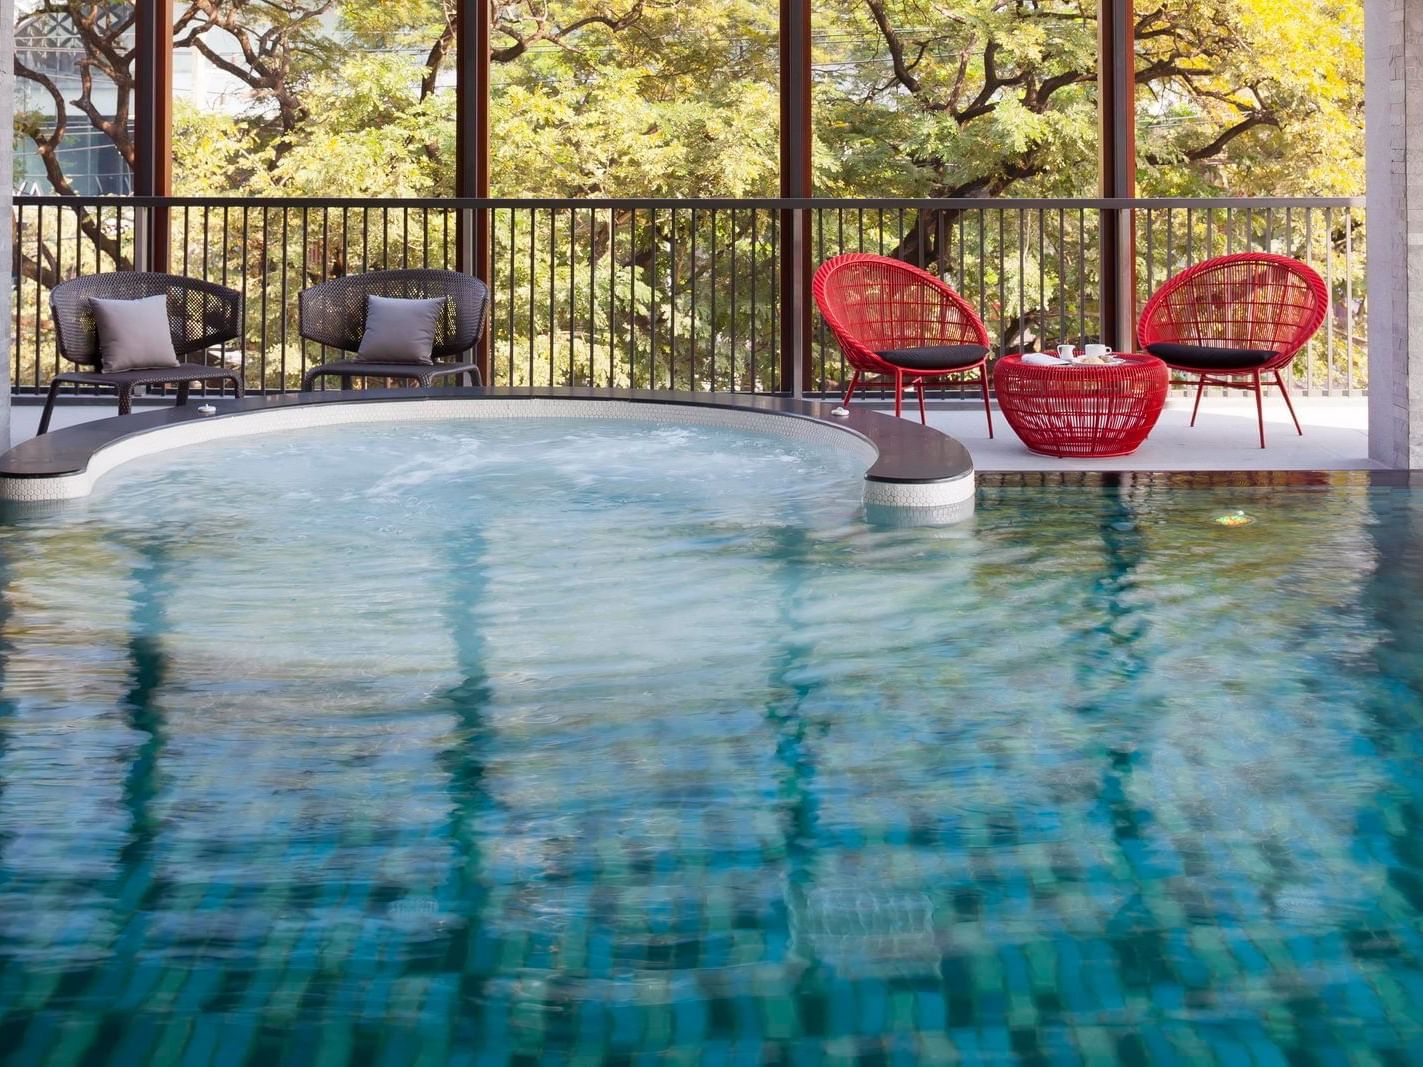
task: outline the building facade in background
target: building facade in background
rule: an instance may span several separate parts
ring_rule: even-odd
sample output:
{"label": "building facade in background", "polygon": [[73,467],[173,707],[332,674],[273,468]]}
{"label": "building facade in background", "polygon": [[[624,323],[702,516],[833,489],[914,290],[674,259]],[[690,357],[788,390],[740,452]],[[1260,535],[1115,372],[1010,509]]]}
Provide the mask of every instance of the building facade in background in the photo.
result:
{"label": "building facade in background", "polygon": [[[28,77],[15,79],[14,119],[19,128],[33,126],[50,136],[60,119],[51,88],[66,102],[64,135],[55,151],[75,192],[81,195],[123,195],[132,192],[132,172],[113,139],[99,129],[86,114],[70,113],[83,91],[84,43],[68,14],[54,11],[23,20],[15,36],[15,59],[21,67],[34,72],[43,81]],[[22,193],[51,193],[55,191],[32,137],[15,137],[15,185]],[[111,79],[93,68],[90,101],[97,114],[107,121],[115,120],[118,89]],[[132,4],[113,4],[101,8],[97,17],[110,25],[120,25],[131,16]],[[132,46],[132,29],[119,37],[125,46]]]}

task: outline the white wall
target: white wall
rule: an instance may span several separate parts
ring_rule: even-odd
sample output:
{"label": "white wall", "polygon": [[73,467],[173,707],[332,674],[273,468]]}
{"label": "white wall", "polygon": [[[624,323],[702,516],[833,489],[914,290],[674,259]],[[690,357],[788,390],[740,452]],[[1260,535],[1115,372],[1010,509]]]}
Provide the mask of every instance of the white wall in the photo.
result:
{"label": "white wall", "polygon": [[[1369,310],[1369,389],[1370,456],[1393,468],[1423,468],[1423,0],[1365,0],[1366,30],[1366,158]],[[1410,147],[1416,137],[1418,167],[1410,167]]]}

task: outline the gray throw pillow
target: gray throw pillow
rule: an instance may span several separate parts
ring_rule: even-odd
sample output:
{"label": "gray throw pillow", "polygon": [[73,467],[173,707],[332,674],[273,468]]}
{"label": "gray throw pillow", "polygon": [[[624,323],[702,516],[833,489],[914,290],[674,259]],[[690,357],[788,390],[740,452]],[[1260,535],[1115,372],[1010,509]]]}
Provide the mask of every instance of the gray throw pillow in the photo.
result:
{"label": "gray throw pillow", "polygon": [[386,363],[408,363],[431,364],[438,323],[448,302],[448,298],[418,299],[399,299],[370,295],[368,299],[366,326],[357,355],[359,360]]}
{"label": "gray throw pillow", "polygon": [[125,300],[91,298],[90,305],[94,316],[102,371],[109,373],[179,366],[179,362],[171,338],[166,295],[157,295],[148,298]]}

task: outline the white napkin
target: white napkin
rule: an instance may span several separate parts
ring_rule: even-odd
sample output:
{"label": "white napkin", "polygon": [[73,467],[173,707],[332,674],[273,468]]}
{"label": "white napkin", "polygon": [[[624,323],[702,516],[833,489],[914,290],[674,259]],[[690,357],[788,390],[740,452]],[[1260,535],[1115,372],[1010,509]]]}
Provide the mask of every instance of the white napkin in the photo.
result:
{"label": "white napkin", "polygon": [[1053,366],[1064,365],[1065,361],[1054,355],[1050,355],[1043,353],[1026,353],[1021,358],[1021,363],[1031,365]]}

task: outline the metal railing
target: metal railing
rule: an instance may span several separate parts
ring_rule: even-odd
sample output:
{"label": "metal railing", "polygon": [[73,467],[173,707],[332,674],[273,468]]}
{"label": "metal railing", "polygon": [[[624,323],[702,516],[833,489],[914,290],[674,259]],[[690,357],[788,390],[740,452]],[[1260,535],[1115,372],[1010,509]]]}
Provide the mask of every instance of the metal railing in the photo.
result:
{"label": "metal railing", "polygon": [[[76,274],[118,269],[166,269],[227,284],[245,296],[242,338],[209,358],[239,367],[252,391],[294,390],[303,371],[324,354],[298,336],[295,306],[299,289],[342,273],[407,266],[465,268],[476,262],[474,234],[485,234],[492,313],[486,357],[493,385],[583,385],[777,393],[834,394],[848,378],[842,356],[817,320],[811,331],[809,366],[803,371],[782,351],[781,274],[795,260],[784,253],[784,219],[807,213],[813,261],[851,250],[881,252],[919,264],[943,277],[980,311],[1001,354],[1099,338],[1103,273],[1134,279],[1136,307],[1170,274],[1211,255],[1256,248],[1289,255],[1315,265],[1330,286],[1333,313],[1292,371],[1294,387],[1313,395],[1363,394],[1368,387],[1362,199],[1022,200],[371,200],[19,197],[15,199],[14,323],[11,376],[15,392],[38,392],[60,365],[46,298],[50,286]],[[1125,212],[1137,236],[1134,264],[1102,264],[1100,234]]]}

